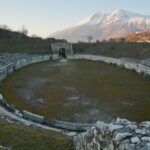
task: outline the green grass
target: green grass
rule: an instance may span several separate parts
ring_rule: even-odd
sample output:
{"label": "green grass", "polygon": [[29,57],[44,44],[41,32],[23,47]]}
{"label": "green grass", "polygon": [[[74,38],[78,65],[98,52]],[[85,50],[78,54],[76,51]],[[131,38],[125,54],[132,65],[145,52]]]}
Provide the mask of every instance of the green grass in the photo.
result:
{"label": "green grass", "polygon": [[4,40],[0,39],[0,53],[6,53],[4,52],[15,53],[23,53],[40,54],[46,54],[51,53],[51,43],[56,42],[62,42],[62,40],[48,39],[30,39],[14,40],[15,39],[9,40]]}
{"label": "green grass", "polygon": [[[150,57],[150,44],[148,43],[134,43],[114,42],[103,42],[101,43],[83,43],[73,44],[73,49],[74,53],[91,54],[99,55],[103,55],[113,57],[125,57],[136,58],[138,59]],[[46,54],[51,53],[51,43],[55,42],[59,42],[62,40],[46,39],[45,40],[39,39],[32,39],[12,40],[2,40],[1,38],[0,43],[0,53],[8,52],[11,53],[24,53],[42,54]]]}
{"label": "green grass", "polygon": [[[68,64],[64,65],[57,66],[57,62],[45,62],[31,65],[26,67],[19,70],[15,73],[10,76],[5,80],[0,88],[3,95],[8,102],[15,105],[17,109],[30,111],[37,114],[42,115],[50,119],[56,118],[57,119],[75,122],[89,122],[94,123],[98,120],[109,121],[118,117],[126,118],[132,120],[140,122],[144,120],[148,120],[149,118],[150,108],[149,110],[150,103],[149,99],[150,95],[150,81],[140,77],[137,73],[126,70],[121,69],[113,65],[104,64],[104,63],[81,60],[74,61],[69,61]],[[73,96],[79,96],[79,100],[69,100],[67,99]],[[92,114],[90,113],[94,111],[97,113]],[[67,91],[66,86],[68,89]]]}
{"label": "green grass", "polygon": [[0,120],[0,145],[4,146],[5,147],[10,148],[14,150],[73,150],[73,146],[72,139],[59,133],[51,131],[40,129],[35,128],[22,125],[18,125],[13,123],[9,123],[1,119]]}
{"label": "green grass", "polygon": [[45,40],[35,40],[27,39],[25,40],[0,40],[0,53],[8,52],[11,53],[25,53],[23,52],[28,53],[50,53],[51,49],[50,45],[51,43],[49,41]]}
{"label": "green grass", "polygon": [[113,57],[118,57],[116,58],[123,57],[128,57],[138,59],[146,58],[150,57],[150,43],[136,43],[112,42],[105,42],[101,43],[83,43],[75,44],[73,45],[74,53],[89,54],[101,55]]}

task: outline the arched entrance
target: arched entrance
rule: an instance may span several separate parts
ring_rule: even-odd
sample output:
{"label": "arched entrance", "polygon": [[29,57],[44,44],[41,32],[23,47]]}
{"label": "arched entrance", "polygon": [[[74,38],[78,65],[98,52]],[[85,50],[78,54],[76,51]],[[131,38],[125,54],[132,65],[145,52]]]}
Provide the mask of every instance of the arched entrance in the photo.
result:
{"label": "arched entrance", "polygon": [[64,48],[60,48],[59,51],[59,56],[64,57],[62,58],[66,58],[66,49]]}

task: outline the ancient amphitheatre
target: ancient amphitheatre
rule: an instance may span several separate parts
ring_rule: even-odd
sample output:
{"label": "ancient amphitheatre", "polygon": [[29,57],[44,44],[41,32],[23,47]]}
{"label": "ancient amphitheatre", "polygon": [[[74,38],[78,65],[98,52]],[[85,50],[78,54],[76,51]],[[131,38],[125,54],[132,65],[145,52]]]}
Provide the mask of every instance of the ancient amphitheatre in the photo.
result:
{"label": "ancient amphitheatre", "polygon": [[[150,74],[149,66],[145,65],[144,62],[141,60],[141,62],[138,62],[134,60],[105,57],[104,56],[87,55],[87,54],[74,54],[72,53],[72,49],[67,50],[67,53],[65,53],[68,61],[64,61],[64,58],[61,61],[59,60],[61,57],[64,57],[64,54],[62,54],[62,48],[66,50],[66,47],[61,45],[59,48],[54,49],[53,55],[43,55],[16,54],[12,56],[8,54],[8,55],[3,55],[0,57],[5,58],[3,60],[7,60],[7,61],[12,59],[12,62],[5,66],[1,67],[1,80],[6,78],[6,76],[10,75],[10,77],[8,77],[8,81],[4,81],[4,89],[2,90],[6,91],[9,86],[7,86],[7,84],[9,85],[9,80],[10,80],[10,85],[12,76],[16,74],[19,77],[19,72],[20,74],[26,70],[25,72],[28,73],[28,68],[30,73],[31,70],[33,70],[34,67],[36,68],[36,65],[40,68],[40,71],[42,68],[49,68],[50,70],[54,71],[54,74],[56,74],[56,72],[58,72],[58,75],[60,75],[61,77],[62,73],[65,74],[65,72],[58,72],[58,70],[60,71],[61,68],[64,70],[67,69],[67,64],[69,66],[69,63],[73,63],[74,66],[79,66],[80,65],[82,67],[82,63],[84,65],[85,69],[85,64],[83,62],[86,62],[87,66],[91,66],[90,62],[93,66],[92,67],[94,69],[94,66],[99,66],[103,68],[104,72],[102,72],[102,75],[104,73],[104,76],[107,76],[105,73],[110,73],[104,69],[106,67],[106,70],[111,70],[112,73],[114,68],[116,69],[118,65],[119,70],[115,70],[114,73],[117,73],[115,75],[117,75],[120,78],[122,76],[121,82],[126,77],[129,76],[129,81],[131,76],[131,80],[133,80],[132,77],[137,78],[139,85],[147,86],[144,88],[149,89],[149,74]],[[107,131],[107,133],[103,133],[105,136],[108,136],[112,132],[112,130],[116,132],[114,132],[114,136],[119,135],[119,130],[122,129],[123,127],[126,128],[126,131],[122,131],[123,132],[122,135],[120,135],[120,138],[123,138],[122,136],[130,137],[132,143],[132,140],[135,140],[135,136],[137,134],[137,137],[139,133],[137,133],[140,130],[140,132],[148,132],[148,129],[147,130],[148,122],[144,122],[139,125],[136,123],[124,119],[118,119],[116,121],[113,121],[114,118],[111,121],[113,122],[111,124],[106,124],[102,122],[98,122],[95,124],[95,122],[101,119],[106,122],[110,121],[109,118],[107,118],[108,120],[102,119],[102,118],[95,118],[94,120],[91,121],[91,118],[93,118],[94,114],[95,116],[99,116],[100,112],[93,112],[91,111],[91,118],[87,118],[84,115],[83,118],[86,119],[84,120],[82,119],[82,116],[80,116],[80,114],[77,115],[83,120],[77,119],[77,117],[73,117],[72,116],[69,119],[67,118],[68,114],[65,115],[65,113],[60,118],[58,116],[61,116],[61,114],[63,112],[63,108],[57,116],[52,115],[52,118],[48,118],[51,116],[47,116],[45,118],[37,113],[38,115],[33,114],[24,110],[24,106],[22,107],[15,107],[16,105],[12,105],[15,101],[12,100],[10,101],[12,104],[9,103],[9,99],[8,99],[8,104],[5,99],[5,94],[3,99],[3,96],[1,96],[1,102],[3,107],[13,113],[11,114],[4,111],[4,115],[7,116],[11,120],[16,122],[19,122],[23,124],[33,124],[42,128],[49,128],[51,130],[64,130],[64,134],[69,135],[70,131],[78,132],[91,130],[91,132],[97,132],[105,129],[105,128],[110,129]],[[85,140],[88,138],[88,134],[80,134],[74,137],[73,135],[74,143],[76,147],[76,149],[80,149],[83,145],[82,140],[80,139],[83,136],[85,138]],[[98,139],[96,143],[91,140],[92,147],[94,145],[101,146],[99,144],[100,141],[106,142],[108,147],[115,146],[112,143],[113,138],[109,138],[109,139]],[[119,100],[117,103],[120,103],[120,101],[123,101],[121,103],[123,103],[121,105],[127,105],[127,107],[134,107],[135,101],[132,104],[131,101],[120,100],[119,97],[117,97]],[[69,95],[69,97],[71,101],[77,101],[81,95],[74,95],[75,93],[73,93],[73,95]],[[43,110],[39,107],[42,106],[42,99],[39,98],[38,101],[35,101],[34,103],[29,103],[32,104],[33,106],[36,105],[36,102],[39,102],[40,105],[39,106],[35,106],[40,109]],[[107,91],[107,94],[104,94],[103,90],[104,98],[106,98],[106,95],[109,93],[111,97],[112,95],[117,96],[114,94],[116,92],[112,93],[112,91],[110,91],[110,93]],[[30,85],[27,89],[33,86],[33,88],[38,88],[37,84]],[[91,106],[91,104],[87,107],[87,109],[83,111],[85,111],[85,114],[90,113],[86,110],[90,110],[89,106]],[[145,136],[143,135],[140,142],[140,138],[136,138],[136,140],[138,139],[141,144],[143,141],[142,140],[143,137],[145,139]],[[82,82],[80,80],[84,80],[84,77],[80,76],[77,77],[79,78],[79,82]],[[31,65],[31,70],[30,70],[30,65],[29,68],[24,66],[26,66],[30,64],[38,63],[38,64]],[[76,107],[75,109],[73,107],[72,110],[74,109],[75,111],[80,112],[82,110],[82,106],[81,109],[78,110]],[[61,67],[58,70],[53,70],[54,68]],[[118,146],[123,146],[124,142],[119,144]],[[59,98],[65,99],[66,97],[64,96],[63,98],[61,95]],[[135,120],[140,122],[145,120],[145,118],[142,120]],[[67,75],[69,73],[73,74],[74,72],[66,72]],[[112,84],[120,84],[120,82],[116,82]],[[83,98],[81,102],[89,102],[84,100]],[[131,133],[131,129],[134,131],[134,135]],[[148,139],[149,134],[146,135],[146,139]],[[70,76],[66,76],[67,79],[70,79]],[[81,91],[86,88],[85,87],[80,89]],[[144,142],[143,148],[147,144]],[[130,143],[125,143],[130,147]],[[149,109],[147,109],[146,113],[150,114],[148,112]],[[43,61],[49,61],[44,64]],[[90,81],[91,79],[89,79],[89,82],[93,82],[93,78],[92,81]],[[35,75],[39,73],[35,71]],[[149,95],[149,92],[147,91],[147,96]],[[18,69],[22,68],[21,70],[17,71]],[[118,71],[121,72],[122,74],[118,73]],[[123,74],[126,74],[126,76],[124,77]],[[57,108],[58,112],[60,107]],[[98,127],[96,129],[94,128],[95,126]],[[107,77],[107,79],[110,78],[110,76]],[[85,81],[85,83],[88,83],[88,81]],[[58,98],[56,97],[51,97],[51,98]],[[70,101],[67,101],[65,105]],[[79,70],[74,70],[75,72]],[[22,82],[23,84],[25,84],[25,82]],[[5,84],[6,84],[6,89],[5,89]],[[69,87],[69,90],[71,90],[71,88]],[[10,75],[14,72],[13,75]],[[58,86],[60,85],[57,82]],[[110,86],[110,83],[107,85]],[[67,85],[64,85],[67,88]],[[81,106],[81,103],[78,104]],[[149,104],[147,103],[146,107]],[[38,112],[36,109],[35,112]],[[42,115],[48,112],[43,113]],[[54,61],[54,63],[50,61]],[[87,67],[87,71],[89,68]],[[89,72],[85,72],[85,73],[89,73]],[[20,80],[21,80],[21,76],[20,76]],[[20,85],[16,85],[16,86],[20,86]],[[145,99],[145,101],[149,101]],[[118,139],[116,139],[116,143]],[[66,82],[62,83],[65,84]],[[134,87],[139,86],[137,85]],[[145,95],[146,93],[142,94]],[[75,133],[71,134],[74,135]],[[72,61],[72,59],[75,61]],[[96,63],[98,61],[99,63]],[[85,76],[86,74],[83,74]],[[44,81],[41,79],[41,81]],[[132,84],[134,83],[134,80]],[[53,84],[53,86],[56,84]],[[25,108],[28,108],[28,106]],[[53,113],[56,113],[55,111]],[[65,132],[65,129],[67,132]],[[111,107],[112,105],[109,106]],[[52,72],[50,72],[52,74]],[[36,79],[34,81],[36,81]],[[130,90],[132,90],[132,88]],[[27,95],[27,93],[25,93]],[[141,106],[139,106],[141,108]],[[83,122],[83,124],[81,122]]]}

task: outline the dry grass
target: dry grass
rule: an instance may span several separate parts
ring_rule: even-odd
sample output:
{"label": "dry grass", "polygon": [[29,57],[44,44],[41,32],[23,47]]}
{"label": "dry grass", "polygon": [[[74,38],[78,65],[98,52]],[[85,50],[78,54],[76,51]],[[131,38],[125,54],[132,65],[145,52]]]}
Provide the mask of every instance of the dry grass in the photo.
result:
{"label": "dry grass", "polygon": [[[57,63],[48,62],[36,64],[29,66],[18,71],[6,79],[3,84],[1,89],[4,96],[9,102],[14,104],[21,110],[25,109],[32,112],[42,115],[48,118],[55,118],[63,120],[79,122],[94,122],[97,120],[110,121],[118,116],[132,120],[138,121],[149,120],[149,114],[150,112],[149,107],[150,103],[149,99],[150,95],[150,81],[139,77],[136,73],[125,70],[120,69],[115,66],[105,64],[96,62],[82,61],[70,61],[67,66],[54,67]],[[68,98],[73,96],[79,96],[79,99],[75,100],[68,100]]]}
{"label": "dry grass", "polygon": [[73,146],[72,139],[65,136],[60,133],[45,130],[41,129],[37,129],[32,127],[28,127],[23,125],[19,125],[11,123],[6,122],[0,119],[0,145],[9,148],[13,150],[73,150]]}

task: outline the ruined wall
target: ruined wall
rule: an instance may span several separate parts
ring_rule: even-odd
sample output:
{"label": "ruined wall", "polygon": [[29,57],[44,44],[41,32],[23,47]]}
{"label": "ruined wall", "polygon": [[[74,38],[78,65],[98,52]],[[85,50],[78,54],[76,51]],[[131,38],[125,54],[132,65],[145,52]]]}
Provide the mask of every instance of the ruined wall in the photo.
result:
{"label": "ruined wall", "polygon": [[[5,79],[8,75],[21,68],[30,64],[36,63],[39,62],[46,61],[50,60],[50,57],[52,56],[48,55],[39,56],[37,55],[38,56],[28,55],[24,58],[19,59],[21,58],[20,57],[14,61],[10,62],[12,61],[9,62],[9,60],[7,60],[7,64],[5,64],[1,67],[0,68],[0,82]],[[10,59],[11,61],[11,56]],[[13,58],[13,55],[12,56]]]}
{"label": "ruined wall", "polygon": [[73,142],[74,140],[75,149],[78,150],[150,150],[150,121],[146,121],[139,124],[138,123],[129,121],[125,119],[120,119],[118,118],[117,120],[109,124],[105,124],[104,122],[98,121],[95,126],[94,126],[88,131],[84,133],[78,134],[78,135],[74,137]]}
{"label": "ruined wall", "polygon": [[73,53],[72,43],[52,43],[51,46],[53,54],[54,55],[59,55],[59,50],[62,48],[66,49],[65,50],[66,55],[69,56],[67,55],[72,55]]}
{"label": "ruined wall", "polygon": [[130,62],[126,60],[114,58],[107,57],[103,56],[87,55],[77,55],[79,54],[71,56],[67,59],[82,59],[95,61],[99,61],[104,62],[110,64],[114,64],[122,68],[125,68],[129,70],[133,70],[140,74],[142,74],[146,76],[146,75],[150,76],[150,67],[136,62]]}
{"label": "ruined wall", "polygon": [[[77,124],[54,120],[49,120],[46,122],[48,126],[51,126],[65,129],[78,130],[87,130],[89,131],[79,134],[78,134],[73,138],[74,144],[76,150],[112,150],[150,150],[150,121],[146,121],[139,124],[138,123],[129,121],[125,119],[117,119],[117,120],[109,124],[105,124],[104,122],[99,121],[95,124],[91,125],[87,124]],[[30,55],[25,55],[25,58],[24,56],[16,57],[18,58],[11,61],[11,56],[7,60],[5,65],[5,62],[0,63],[0,82],[4,79],[10,74],[17,70],[18,69],[28,65],[34,63],[50,60],[51,56],[49,55],[40,56]],[[146,75],[150,75],[150,67],[138,63],[126,61],[126,60],[111,58],[102,56],[86,55],[74,55],[69,57],[69,59],[81,59],[104,62],[110,64],[114,64],[123,68],[136,71],[137,73]],[[9,104],[3,99],[2,95],[0,95],[0,99],[3,104],[1,105],[8,107],[11,112],[15,112],[14,114],[22,116],[19,111],[14,108],[16,107],[11,104]],[[34,116],[34,121],[36,116],[28,113],[28,117],[32,118]],[[45,118],[42,118],[42,122],[43,120]],[[58,59],[57,57],[54,59]]]}
{"label": "ruined wall", "polygon": [[[42,116],[40,116],[24,110],[21,111],[16,108],[13,104],[9,104],[4,98],[2,94],[0,92],[0,105],[1,105],[9,111],[14,114],[20,117],[30,120],[34,122],[39,122],[37,123],[44,124],[51,127],[59,128],[71,131],[85,131],[89,129],[92,125],[93,124],[88,124],[74,123],[62,121],[56,120],[47,120]],[[9,57],[7,54],[5,59],[5,57],[4,56],[3,60],[4,61],[0,60],[0,66],[3,66],[1,67],[0,68],[0,83],[10,74],[19,69],[26,66],[31,64],[40,62],[45,61],[51,60],[51,56],[49,55],[27,55],[23,55],[21,54],[16,57],[16,56],[10,54]],[[56,57],[52,59],[57,61],[58,57]]]}

